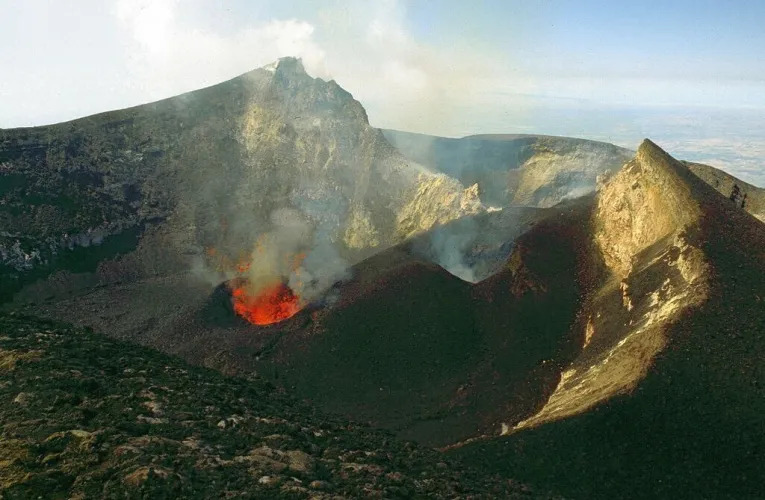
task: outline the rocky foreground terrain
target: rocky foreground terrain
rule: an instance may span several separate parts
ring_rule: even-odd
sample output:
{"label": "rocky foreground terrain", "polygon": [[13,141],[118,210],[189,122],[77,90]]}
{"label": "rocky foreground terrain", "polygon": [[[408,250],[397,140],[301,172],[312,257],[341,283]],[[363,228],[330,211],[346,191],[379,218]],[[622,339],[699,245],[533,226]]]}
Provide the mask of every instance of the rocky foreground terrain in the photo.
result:
{"label": "rocky foreground terrain", "polygon": [[225,377],[216,372],[187,365],[175,358],[66,325],[11,314],[0,316],[0,496],[7,499],[24,498],[392,498],[426,497],[505,498],[551,498],[512,480],[481,474],[435,452],[397,439],[386,433],[327,416],[295,401],[258,377],[243,379]]}

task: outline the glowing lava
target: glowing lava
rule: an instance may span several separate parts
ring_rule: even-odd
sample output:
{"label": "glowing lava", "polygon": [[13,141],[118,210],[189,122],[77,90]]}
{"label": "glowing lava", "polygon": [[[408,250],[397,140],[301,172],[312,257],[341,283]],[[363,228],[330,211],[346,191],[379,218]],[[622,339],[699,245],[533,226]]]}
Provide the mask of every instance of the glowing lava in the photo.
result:
{"label": "glowing lava", "polygon": [[245,286],[239,286],[232,289],[233,308],[236,313],[250,322],[257,325],[266,325],[282,321],[291,317],[300,310],[299,299],[289,287],[281,282],[263,288],[255,295],[251,295]]}

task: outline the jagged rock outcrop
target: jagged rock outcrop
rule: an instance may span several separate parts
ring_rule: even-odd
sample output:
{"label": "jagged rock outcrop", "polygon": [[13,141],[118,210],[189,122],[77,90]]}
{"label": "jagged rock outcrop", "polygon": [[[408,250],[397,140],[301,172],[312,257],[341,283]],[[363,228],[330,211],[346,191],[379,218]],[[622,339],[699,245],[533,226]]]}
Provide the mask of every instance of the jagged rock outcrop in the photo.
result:
{"label": "jagged rock outcrop", "polygon": [[405,239],[456,219],[454,214],[462,214],[466,216],[475,215],[483,211],[484,207],[481,203],[477,183],[460,192],[461,184],[456,180],[446,176],[439,177],[423,174],[418,179],[417,191],[410,202],[405,205],[399,212],[396,220],[397,232],[401,240]]}
{"label": "jagged rock outcrop", "polygon": [[[647,139],[640,147],[634,160],[628,163],[599,189],[593,223],[596,230],[594,237],[608,271],[608,276],[598,295],[586,308],[587,322],[584,347],[581,355],[562,375],[557,388],[541,411],[516,425],[515,430],[534,426],[580,413],[617,395],[634,389],[645,376],[654,358],[667,346],[667,327],[689,308],[701,305],[707,299],[709,271],[704,254],[699,247],[700,204],[686,180],[688,175],[683,166]],[[614,307],[620,296],[622,308]]]}
{"label": "jagged rock outcrop", "polygon": [[646,140],[640,147],[634,160],[628,163],[599,189],[597,211],[595,215],[597,230],[595,237],[607,266],[619,277],[626,277],[632,269],[632,262],[642,250],[698,221],[699,215],[698,202],[693,199],[690,189],[676,173],[675,161],[651,142]]}

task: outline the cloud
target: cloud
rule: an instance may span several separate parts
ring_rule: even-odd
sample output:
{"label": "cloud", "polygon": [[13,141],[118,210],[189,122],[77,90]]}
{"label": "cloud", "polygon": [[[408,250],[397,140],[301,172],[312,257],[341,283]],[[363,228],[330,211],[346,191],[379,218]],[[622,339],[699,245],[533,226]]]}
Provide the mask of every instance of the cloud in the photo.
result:
{"label": "cloud", "polygon": [[[184,18],[178,0],[118,0],[113,11],[130,41],[128,45],[132,72],[144,94],[153,100],[221,81],[288,55],[301,57],[308,72],[315,76],[335,79],[364,104],[374,125],[421,131],[449,132],[461,120],[474,96],[479,94],[492,71],[490,57],[476,55],[469,48],[452,47],[448,53],[443,53],[416,41],[407,29],[405,4],[397,0],[383,0],[376,2],[345,2],[322,8],[321,13],[313,22],[295,19],[259,21],[250,20],[237,29],[224,32],[207,29]],[[502,83],[505,89],[509,83],[505,78]]]}
{"label": "cloud", "polygon": [[[458,135],[472,132],[464,127],[472,115],[480,114],[486,106],[496,106],[497,102],[485,102],[485,96],[500,89],[530,90],[529,79],[514,73],[512,69],[496,62],[504,57],[487,49],[479,50],[453,39],[446,48],[433,46],[416,39],[407,22],[406,2],[394,0],[383,0],[373,3],[345,2],[342,7],[343,16],[338,10],[328,9],[317,27],[317,34],[327,54],[326,65],[332,77],[365,105],[373,125],[385,128],[395,128],[418,132],[448,135]],[[345,26],[338,30],[338,22],[344,19]],[[329,32],[334,34],[328,37],[322,35]]]}
{"label": "cloud", "polygon": [[[22,30],[12,33],[0,29],[0,42],[8,49],[0,55],[0,64],[13,70],[0,79],[0,126],[38,125],[101,111],[140,104],[218,83],[286,56],[300,56],[311,75],[335,80],[364,104],[373,125],[449,135],[473,132],[479,115],[498,104],[492,90],[528,91],[531,86],[496,62],[497,54],[452,42],[446,49],[432,46],[415,39],[407,22],[406,3],[402,0],[342,1],[278,8],[271,4],[254,2],[221,6],[202,0],[112,0],[107,2],[88,1],[73,7],[49,0],[30,0],[11,12],[19,25],[39,26],[44,31]],[[523,107],[513,106],[516,118]]]}
{"label": "cloud", "polygon": [[313,39],[314,26],[307,22],[293,19],[256,22],[229,33],[222,33],[191,24],[181,16],[178,0],[118,0],[113,11],[128,38],[129,61],[132,75],[136,78],[144,96],[151,98],[165,97],[219,82],[269,63],[283,56],[297,56],[303,59],[306,66],[319,76],[325,75],[324,52]]}

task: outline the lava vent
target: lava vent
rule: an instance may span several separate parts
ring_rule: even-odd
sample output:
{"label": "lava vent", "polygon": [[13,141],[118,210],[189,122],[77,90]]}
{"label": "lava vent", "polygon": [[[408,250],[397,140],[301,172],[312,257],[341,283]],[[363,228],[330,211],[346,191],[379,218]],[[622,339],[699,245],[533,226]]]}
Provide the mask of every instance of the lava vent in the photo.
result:
{"label": "lava vent", "polygon": [[280,322],[292,317],[301,310],[301,302],[299,297],[287,284],[279,282],[259,287],[253,287],[245,280],[240,279],[229,282],[233,309],[235,313],[249,322],[256,325],[268,325]]}

